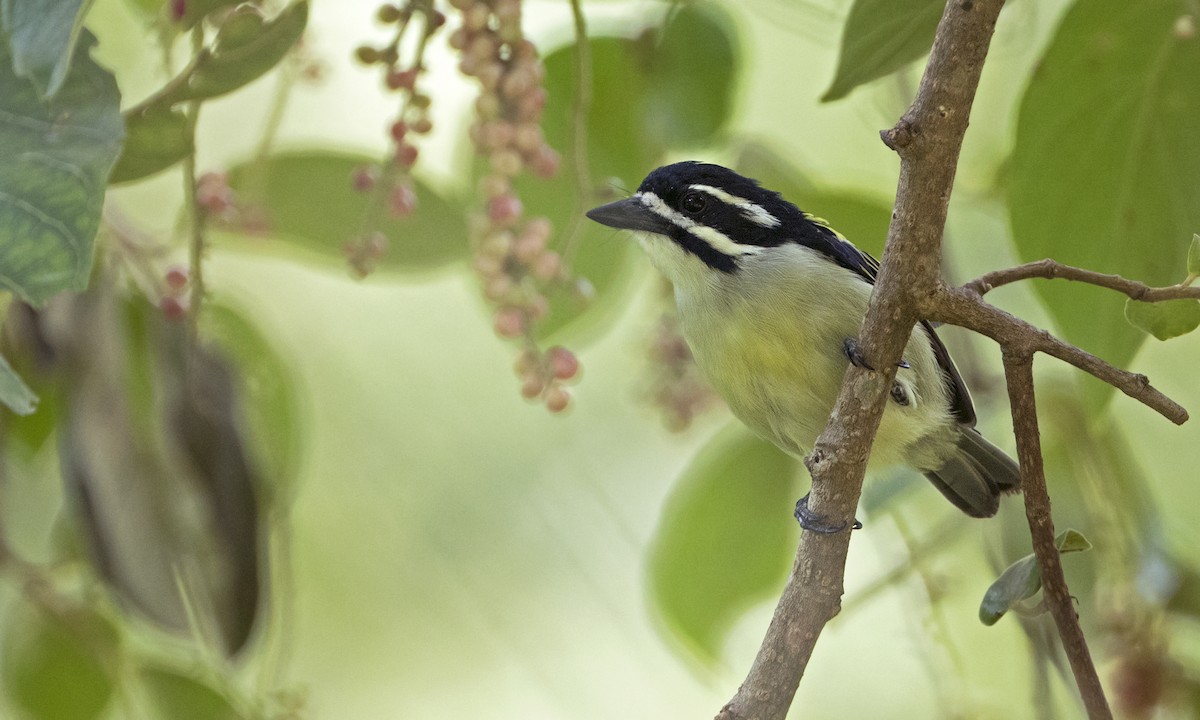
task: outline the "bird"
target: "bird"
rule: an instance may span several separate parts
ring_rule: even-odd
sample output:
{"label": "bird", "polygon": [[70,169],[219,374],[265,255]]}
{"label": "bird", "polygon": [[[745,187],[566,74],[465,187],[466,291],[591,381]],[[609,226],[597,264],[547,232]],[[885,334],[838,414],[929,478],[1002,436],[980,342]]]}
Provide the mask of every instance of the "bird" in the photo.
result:
{"label": "bird", "polygon": [[[774,191],[721,165],[686,160],[650,171],[634,194],[587,211],[587,218],[612,228],[633,232],[652,264],[672,283],[681,331],[701,372],[734,413],[750,429],[799,460],[809,453],[831,414],[848,362],[870,367],[857,346],[856,336],[867,309],[879,264],[817,216],[805,212]],[[1019,464],[975,430],[977,418],[969,391],[931,322],[915,323],[903,354],[872,449],[869,469],[905,464],[922,473],[953,504],[972,518],[994,517],[1002,494],[1020,491]],[[815,532],[839,532],[846,528],[811,516],[804,496],[794,513],[802,526]]]}

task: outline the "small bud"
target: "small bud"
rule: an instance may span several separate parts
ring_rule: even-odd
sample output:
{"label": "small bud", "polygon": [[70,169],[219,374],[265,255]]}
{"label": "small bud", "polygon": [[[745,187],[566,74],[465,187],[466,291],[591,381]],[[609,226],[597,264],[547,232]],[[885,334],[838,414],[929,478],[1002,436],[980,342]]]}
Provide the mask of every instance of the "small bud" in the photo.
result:
{"label": "small bud", "polygon": [[403,16],[399,7],[391,4],[385,4],[379,7],[376,16],[378,21],[385,24],[393,24],[399,22]]}
{"label": "small bud", "polygon": [[370,165],[363,165],[355,169],[352,175],[352,186],[356,191],[363,192],[371,190],[375,185],[378,179],[378,167]]}
{"label": "small bud", "polygon": [[445,25],[447,19],[445,14],[437,10],[432,10],[427,16],[428,21],[427,32],[431,33]]}
{"label": "small bud", "polygon": [[405,183],[395,185],[392,190],[389,199],[389,211],[395,217],[407,217],[411,215],[418,205],[418,199],[412,186]]}
{"label": "small bud", "polygon": [[363,45],[356,48],[355,52],[355,56],[358,61],[363,64],[368,65],[376,63],[380,61],[380,54],[377,49],[367,45]]}
{"label": "small bud", "polygon": [[543,145],[531,163],[531,168],[535,175],[541,178],[548,179],[553,177],[557,174],[561,161],[559,154],[549,146]]}
{"label": "small bud", "polygon": [[165,318],[170,321],[175,322],[179,321],[186,317],[187,313],[186,306],[181,298],[174,296],[165,296],[159,299],[159,308]]}
{"label": "small bud", "polygon": [[545,383],[542,377],[535,372],[524,375],[521,387],[521,394],[524,398],[532,400],[538,397],[542,393],[545,388]]}
{"label": "small bud", "polygon": [[388,88],[392,90],[398,90],[402,89],[409,90],[413,89],[417,76],[417,68],[410,68],[405,70],[395,70],[388,72],[385,78],[385,83]]}
{"label": "small bud", "polygon": [[490,174],[482,177],[480,181],[480,190],[486,199],[490,199],[496,197],[509,193],[511,189],[511,183],[506,176],[494,174]]}
{"label": "small bud", "polygon": [[530,264],[537,259],[545,248],[547,238],[537,233],[531,233],[527,230],[520,233],[517,237],[513,247],[513,255],[519,261],[526,264]]}
{"label": "small bud", "polygon": [[562,261],[561,257],[557,252],[551,251],[547,251],[542,253],[533,261],[532,272],[534,276],[543,281],[548,281],[557,277],[562,269]]}
{"label": "small bud", "polygon": [[395,65],[399,59],[399,54],[398,49],[394,46],[388,46],[379,52],[379,62],[386,65],[391,66]]}
{"label": "small bud", "polygon": [[494,318],[494,330],[500,337],[509,338],[516,338],[523,334],[525,327],[525,322],[524,315],[517,308],[503,308],[497,312]]}
{"label": "small bud", "polygon": [[185,287],[189,281],[189,275],[187,267],[176,265],[171,267],[166,271],[165,280],[168,287],[173,290],[178,291]]}
{"label": "small bud", "polygon": [[521,170],[523,166],[522,160],[518,154],[511,150],[500,150],[491,154],[491,165],[493,170],[499,174],[511,177],[516,176]]}
{"label": "small bud", "polygon": [[364,240],[363,249],[366,255],[371,258],[376,260],[381,258],[386,254],[389,244],[387,236],[382,231],[374,231]]}
{"label": "small bud", "polygon": [[419,150],[416,146],[406,143],[401,143],[397,145],[395,153],[395,160],[396,164],[403,168],[411,168],[416,162],[419,154]]}
{"label": "small bud", "polygon": [[520,217],[523,211],[523,205],[519,198],[514,195],[503,195],[489,199],[487,208],[489,220],[498,225],[508,225]]}
{"label": "small bud", "polygon": [[180,22],[187,13],[187,0],[171,0],[170,5],[170,15],[173,22]]}
{"label": "small bud", "polygon": [[432,129],[432,121],[426,116],[419,117],[413,122],[412,127],[413,132],[419,134],[428,134]]}
{"label": "small bud", "polygon": [[554,377],[563,380],[572,379],[579,371],[579,362],[576,356],[569,350],[560,346],[554,346],[547,351],[546,356],[547,364]]}
{"label": "small bud", "polygon": [[544,400],[546,408],[552,413],[560,413],[567,409],[570,399],[570,393],[564,388],[557,385],[553,385],[544,392]]}
{"label": "small bud", "polygon": [[398,143],[403,141],[408,131],[408,125],[402,120],[396,120],[389,128],[389,134],[394,141]]}

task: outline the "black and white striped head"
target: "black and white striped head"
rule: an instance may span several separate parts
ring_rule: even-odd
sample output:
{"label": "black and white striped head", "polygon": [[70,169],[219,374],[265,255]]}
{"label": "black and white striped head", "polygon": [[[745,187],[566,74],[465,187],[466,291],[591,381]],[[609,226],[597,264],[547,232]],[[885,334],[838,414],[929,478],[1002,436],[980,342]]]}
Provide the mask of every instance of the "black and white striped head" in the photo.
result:
{"label": "black and white striped head", "polygon": [[763,188],[756,182],[722,166],[688,161],[661,167],[651,172],[633,196],[591,210],[586,214],[590,219],[610,227],[650,233],[668,238],[688,255],[694,256],[711,268],[726,273],[736,272],[743,258],[792,241],[826,253],[822,245],[840,241],[833,232],[811,218],[776,192]]}

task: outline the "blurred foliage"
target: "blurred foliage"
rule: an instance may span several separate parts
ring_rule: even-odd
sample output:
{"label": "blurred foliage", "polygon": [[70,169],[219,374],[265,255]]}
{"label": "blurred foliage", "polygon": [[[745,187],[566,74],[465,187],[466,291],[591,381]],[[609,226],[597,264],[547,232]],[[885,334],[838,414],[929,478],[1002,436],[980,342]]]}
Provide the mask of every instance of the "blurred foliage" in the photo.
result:
{"label": "blurred foliage", "polygon": [[[1017,609],[1023,613],[1040,614],[1042,608],[1026,608],[1024,602],[1034,596],[1042,587],[1040,567],[1033,553],[1031,553],[1007,567],[985,592],[979,611],[980,620],[986,625],[993,625],[1010,610]],[[1060,554],[1085,551],[1091,549],[1091,543],[1080,533],[1072,529],[1060,532],[1055,540]]]}
{"label": "blurred foliage", "polygon": [[[383,237],[373,265],[387,281],[408,282],[433,270],[461,270],[479,256],[469,229],[487,209],[477,186],[486,173],[482,158],[449,182],[424,179],[418,163],[405,213],[364,172],[380,160],[342,147],[273,146],[291,87],[321,69],[305,59],[310,3],[129,0],[142,24],[123,41],[164,57],[161,85],[119,114],[118,77],[93,61],[86,0],[0,0],[0,286],[10,295],[0,359],[0,452],[0,500],[11,478],[58,473],[68,499],[45,565],[21,558],[0,522],[0,581],[18,598],[1,610],[3,711],[30,720],[116,717],[132,697],[157,717],[204,720],[301,716],[268,681],[246,691],[245,667],[266,660],[279,603],[266,592],[278,553],[307,445],[304,388],[258,312],[204,292],[203,265],[179,269],[183,250],[197,264],[211,248],[255,248],[288,260],[299,254],[327,267],[346,265],[352,238]],[[550,245],[593,292],[563,286],[548,293],[548,314],[527,334],[583,342],[603,337],[628,300],[641,260],[634,243],[582,218],[590,205],[632,191],[647,171],[682,154],[719,155],[880,257],[891,214],[886,202],[807,163],[778,139],[743,134],[749,52],[759,38],[742,37],[743,6],[710,0],[615,11],[629,16],[580,42],[542,48],[542,134],[562,158],[553,179],[518,174],[511,190],[529,216],[547,216],[555,229]],[[1014,253],[1024,261],[1045,257],[1162,286],[1200,275],[1200,235],[1184,257],[1183,242],[1200,227],[1200,20],[1194,2],[1074,0],[1053,32],[1028,86],[1007,110],[1017,120],[1006,193]],[[1117,706],[1134,717],[1154,709],[1195,715],[1200,663],[1168,643],[1170,628],[1200,621],[1200,570],[1165,539],[1151,489],[1160,481],[1145,469],[1111,415],[1096,412],[1112,391],[1091,382],[1086,404],[1070,383],[1056,383],[1041,398],[1057,524],[1082,528],[1097,546],[1066,566],[1096,651],[1109,660]],[[794,546],[800,463],[738,427],[721,433],[686,467],[661,511],[645,565],[653,613],[672,644],[705,667],[718,666],[738,622],[781,586]],[[847,2],[834,78],[820,101],[864,96],[898,116],[904,104],[879,91],[928,51],[944,3],[928,0]],[[1198,302],[1126,303],[1114,293],[1057,281],[1034,284],[1045,310],[1066,338],[1120,366],[1129,365],[1147,332],[1165,340],[1200,326]],[[871,487],[866,513],[901,528],[896,561],[863,596],[918,576],[924,591],[918,613],[945,621],[938,557],[963,544],[962,525],[938,524],[922,539],[905,534],[901,520],[919,500],[902,473]],[[221,172],[196,174],[196,127],[207,101],[237,92],[265,94],[259,79],[274,70],[280,82],[258,148]],[[190,189],[175,236],[151,237],[116,210],[101,218],[107,181],[153,189],[152,176],[181,165]],[[1036,593],[1041,583],[1025,531],[1001,533],[989,524],[997,576],[978,611],[989,625]],[[1043,618],[1019,617],[1034,667],[1044,671],[1060,662]],[[433,3],[380,8],[380,21],[419,13],[428,39],[446,19]],[[1041,677],[1031,704],[1045,712],[1051,678]],[[405,100],[437,107],[441,87]],[[1061,550],[1080,549],[1081,534],[1066,530]],[[777,120],[785,139],[798,132],[793,118]],[[384,79],[396,91],[412,78],[395,72]],[[411,168],[392,152],[392,173]],[[949,631],[936,640],[956,651]]]}

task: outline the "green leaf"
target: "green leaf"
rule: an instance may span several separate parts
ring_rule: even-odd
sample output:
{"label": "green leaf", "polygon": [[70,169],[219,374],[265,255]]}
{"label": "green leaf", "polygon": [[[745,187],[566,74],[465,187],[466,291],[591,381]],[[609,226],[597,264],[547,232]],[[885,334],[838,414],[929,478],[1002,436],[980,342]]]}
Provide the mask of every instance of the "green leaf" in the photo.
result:
{"label": "green leaf", "polygon": [[12,68],[17,76],[28,79],[36,89],[40,98],[45,99],[56,95],[65,80],[77,42],[77,36],[92,0],[0,0],[0,19],[8,35],[12,53]]}
{"label": "green leaf", "polygon": [[1189,246],[1187,258],[1187,272],[1189,275],[1200,276],[1200,234],[1193,234],[1192,240]]}
{"label": "green leaf", "polygon": [[0,355],[0,402],[19,415],[28,415],[33,413],[37,406],[38,398],[28,387],[4,358]]}
{"label": "green leaf", "polygon": [[140,678],[158,712],[157,717],[179,720],[241,720],[244,716],[235,709],[227,698],[212,687],[194,678],[165,667],[148,667],[141,670]]}
{"label": "green leaf", "polygon": [[1030,554],[1012,564],[989,586],[980,605],[979,618],[984,625],[992,626],[1011,609],[1038,592],[1041,587],[1040,569],[1034,555]]}
{"label": "green leaf", "polygon": [[183,113],[156,104],[140,112],[125,115],[125,142],[118,160],[109,178],[112,184],[128,182],[146,177],[167,169],[194,151],[192,140],[187,131],[187,119]]}
{"label": "green leaf", "polygon": [[104,196],[106,178],[118,154],[123,133],[119,108],[119,95],[113,76],[92,62],[87,51],[96,41],[89,32],[82,32],[73,64],[62,88],[51,100],[43,101],[31,83],[11,74],[11,54],[5,38],[0,34],[0,116],[7,119],[0,123],[0,286],[36,305],[61,290],[86,288],[91,267],[92,249]]}
{"label": "green leaf", "polygon": [[820,100],[827,102],[843,98],[858,86],[893,73],[930,52],[938,23],[945,8],[945,0],[855,0],[848,14],[843,32],[841,50],[834,79]]}
{"label": "green leaf", "polygon": [[264,222],[270,236],[318,254],[322,258],[344,265],[343,245],[367,231],[378,230],[388,237],[389,245],[377,267],[382,270],[426,271],[465,257],[467,253],[466,220],[461,210],[418,180],[414,186],[418,201],[416,210],[408,217],[391,217],[384,208],[370,228],[364,226],[372,201],[372,193],[356,190],[351,180],[359,168],[376,165],[377,160],[365,156],[323,151],[308,151],[274,155],[263,161],[251,161],[230,170],[230,185],[263,216],[254,220]]}
{"label": "green leaf", "polygon": [[679,148],[699,145],[710,141],[729,119],[734,105],[737,75],[741,64],[737,37],[730,32],[737,25],[724,9],[711,3],[695,2],[682,5],[670,16],[663,30],[652,60],[646,120],[649,132],[665,146]]}
{"label": "green leaf", "polygon": [[702,662],[711,665],[716,661],[722,640],[740,614],[755,603],[774,594],[786,576],[798,532],[791,513],[797,493],[798,462],[738,425],[719,435],[692,462],[678,482],[664,508],[648,560],[652,602],[672,635]]}
{"label": "green leaf", "polygon": [[1152,303],[1143,302],[1126,299],[1124,314],[1129,323],[1162,341],[1187,334],[1200,327],[1200,301],[1192,299],[1178,299]]}
{"label": "green leaf", "polygon": [[[989,626],[993,625],[1010,610],[1037,593],[1042,587],[1040,568],[1034,554],[1029,554],[1009,566],[989,587],[980,605],[979,616],[982,623]],[[1073,529],[1067,529],[1056,535],[1055,544],[1060,554],[1090,550],[1092,546],[1085,536]]]}
{"label": "green leaf", "polygon": [[252,82],[276,66],[300,38],[307,24],[309,5],[307,0],[300,0],[281,11],[274,19],[266,20],[259,9],[251,5],[241,5],[225,19],[218,31],[212,49],[203,49],[181,76],[182,82],[173,82],[171,89],[155,99],[152,105],[169,106],[183,101],[207,99],[227,94]]}
{"label": "green leaf", "polygon": [[[1150,0],[1133,4],[1121,0],[1093,0],[1071,4],[1022,101],[1013,156],[1009,206],[1015,244],[1023,261],[1052,257],[1067,264],[1125,275],[1156,286],[1176,282],[1183,251],[1177,242],[1200,226],[1200,82],[1200,43],[1172,31],[1182,9],[1177,0]],[[1123,299],[1111,291],[1062,282],[1047,282],[1034,285],[1066,339],[1119,366],[1128,365],[1145,336],[1125,323],[1117,322]],[[1088,383],[1092,402],[1109,398],[1112,388],[1100,383]]]}
{"label": "green leaf", "polygon": [[113,693],[113,682],[106,669],[113,666],[118,640],[115,629],[101,616],[85,609],[70,609],[51,615],[40,609],[22,603],[5,620],[3,680],[10,702],[33,720],[92,720],[102,715]]}

